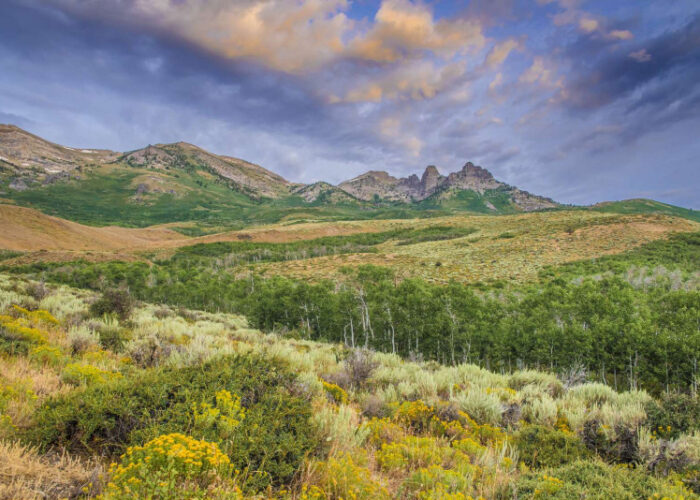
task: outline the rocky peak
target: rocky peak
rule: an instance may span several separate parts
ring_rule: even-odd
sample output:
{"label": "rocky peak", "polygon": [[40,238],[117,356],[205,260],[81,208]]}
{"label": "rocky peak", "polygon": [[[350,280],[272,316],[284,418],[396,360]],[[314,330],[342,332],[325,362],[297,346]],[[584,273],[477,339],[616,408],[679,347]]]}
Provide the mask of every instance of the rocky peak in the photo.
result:
{"label": "rocky peak", "polygon": [[474,177],[485,180],[494,179],[493,175],[486,169],[475,165],[471,162],[467,162],[462,168],[461,172],[467,176]]}
{"label": "rocky peak", "polygon": [[442,176],[440,174],[438,170],[435,166],[431,165],[426,168],[421,178],[421,187],[424,195],[428,195],[435,191],[439,185],[442,180]]}

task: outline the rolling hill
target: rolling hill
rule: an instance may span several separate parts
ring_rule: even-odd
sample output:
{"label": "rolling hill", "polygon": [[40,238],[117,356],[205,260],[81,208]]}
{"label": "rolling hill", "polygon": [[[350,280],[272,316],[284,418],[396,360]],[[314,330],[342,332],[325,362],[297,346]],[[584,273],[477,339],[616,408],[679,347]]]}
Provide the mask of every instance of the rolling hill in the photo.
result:
{"label": "rolling hill", "polygon": [[[236,158],[213,154],[189,143],[158,144],[123,153],[94,149],[80,149],[57,145],[12,125],[1,125],[0,130],[0,196],[2,201],[36,209],[48,214],[84,224],[98,226],[146,227],[159,224],[176,223],[171,229],[193,236],[275,222],[399,219],[444,216],[468,213],[493,215],[564,209],[552,199],[532,194],[497,180],[488,170],[468,162],[458,171],[443,175],[436,166],[428,166],[421,177],[396,178],[384,171],[371,171],[334,186],[323,181],[307,185],[291,182],[261,166]],[[630,200],[600,204],[585,209],[618,213],[656,213],[700,220],[699,212],[648,200]]]}

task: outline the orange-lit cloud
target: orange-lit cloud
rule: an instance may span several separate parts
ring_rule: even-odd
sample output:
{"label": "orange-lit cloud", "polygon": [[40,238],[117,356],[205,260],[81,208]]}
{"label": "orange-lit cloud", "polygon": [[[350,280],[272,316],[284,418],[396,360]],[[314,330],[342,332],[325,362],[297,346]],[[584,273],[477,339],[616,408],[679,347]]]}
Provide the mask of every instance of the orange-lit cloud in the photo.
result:
{"label": "orange-lit cloud", "polygon": [[467,67],[462,63],[453,63],[438,67],[435,63],[428,61],[418,61],[398,67],[387,73],[359,84],[349,89],[343,97],[332,97],[330,102],[378,102],[386,99],[391,100],[404,99],[417,100],[430,99],[434,97],[440,92],[456,82],[465,72]]}
{"label": "orange-lit cloud", "polygon": [[368,31],[355,37],[349,44],[348,53],[361,59],[378,62],[391,62],[427,51],[440,55],[449,56],[453,54],[483,47],[485,40],[480,23],[474,20],[460,19],[435,21],[432,13],[425,5],[412,3],[408,0],[384,0],[375,16],[373,25]]}
{"label": "orange-lit cloud", "polygon": [[521,43],[513,38],[509,38],[502,42],[495,44],[487,56],[486,63],[488,66],[493,67],[501,65],[512,51],[522,49]]}

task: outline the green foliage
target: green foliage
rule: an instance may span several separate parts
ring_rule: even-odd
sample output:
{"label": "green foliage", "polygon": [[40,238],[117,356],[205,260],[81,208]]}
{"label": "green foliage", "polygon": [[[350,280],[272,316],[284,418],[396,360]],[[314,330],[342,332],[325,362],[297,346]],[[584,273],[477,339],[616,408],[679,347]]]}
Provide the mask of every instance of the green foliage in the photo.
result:
{"label": "green foliage", "polygon": [[663,393],[658,401],[651,401],[646,408],[647,418],[647,426],[654,431],[661,437],[670,438],[676,438],[682,433],[690,433],[700,430],[700,397],[682,393]]}
{"label": "green foliage", "polygon": [[697,221],[700,222],[700,211],[676,206],[648,199],[632,199],[614,202],[602,203],[591,208],[592,210],[625,214],[638,214],[642,213],[647,214],[651,213],[675,216]]}
{"label": "green foliage", "polygon": [[132,332],[125,328],[120,326],[117,321],[108,321],[98,327],[97,332],[101,344],[105,349],[109,349],[115,352],[120,352],[126,342],[132,339]]}
{"label": "green foliage", "polygon": [[113,314],[117,315],[121,319],[125,319],[129,317],[133,308],[133,301],[130,292],[124,288],[118,288],[116,289],[109,289],[104,291],[101,297],[90,306],[90,313],[95,316],[101,316]]}
{"label": "green foliage", "polygon": [[570,278],[607,273],[622,274],[632,267],[654,268],[658,266],[664,266],[670,269],[675,269],[691,273],[697,272],[700,261],[700,232],[675,234],[666,239],[662,239],[651,242],[621,254],[604,256],[594,259],[545,268],[540,274],[544,278]]}
{"label": "green foliage", "polygon": [[249,356],[219,358],[199,366],[149,370],[47,400],[36,412],[34,426],[26,431],[24,439],[43,448],[61,447],[73,452],[117,456],[129,446],[139,446],[163,434],[178,433],[188,434],[194,429],[195,419],[192,409],[207,401],[217,401],[216,395],[220,390],[240,395],[245,411],[245,417],[228,438],[220,434],[217,425],[196,430],[203,439],[218,444],[229,457],[234,468],[245,471],[244,480],[247,487],[257,489],[271,485],[278,486],[289,482],[299,467],[304,456],[317,445],[315,432],[309,425],[311,411],[307,402],[290,394],[289,390],[294,378],[284,370],[264,360]]}
{"label": "green foliage", "polygon": [[[183,248],[172,259],[156,262],[152,267],[142,262],[33,264],[13,270],[54,281],[95,289],[126,284],[138,300],[245,315],[251,326],[266,331],[293,331],[305,339],[337,342],[446,363],[471,362],[508,372],[522,366],[557,373],[584,366],[589,377],[615,388],[639,387],[656,394],[673,389],[690,390],[700,377],[700,332],[696,325],[700,310],[700,291],[684,285],[682,273],[690,280],[700,261],[700,234],[685,234],[638,248],[630,253],[549,269],[540,282],[507,287],[483,286],[479,289],[455,283],[443,286],[415,278],[398,280],[390,269],[367,265],[347,270],[340,280],[298,280],[277,276],[245,275],[240,265],[259,260],[284,260],[326,252],[343,252],[345,247],[373,249],[373,245],[385,240],[414,241],[436,236],[429,232],[398,231],[321,239],[289,244],[261,244],[249,242],[220,243]],[[667,266],[664,280],[639,283],[627,273],[631,266]]]}
{"label": "green foliage", "polygon": [[538,425],[527,425],[514,434],[514,443],[518,450],[520,459],[527,465],[534,468],[554,467],[590,457],[591,454],[579,437],[573,433]]}
{"label": "green foliage", "polygon": [[76,386],[83,385],[103,384],[111,380],[118,379],[122,377],[120,373],[107,371],[88,364],[74,363],[69,363],[64,369],[62,373],[62,377],[65,382]]}
{"label": "green foliage", "polygon": [[688,490],[647,474],[643,469],[636,469],[623,466],[610,466],[600,461],[588,460],[575,460],[562,466],[541,471],[535,471],[522,475],[517,483],[517,498],[543,498],[561,500],[573,500],[583,498],[595,500],[626,500],[666,498],[672,499],[695,498]]}
{"label": "green foliage", "polygon": [[240,397],[233,395],[226,390],[222,390],[215,393],[213,404],[205,401],[193,407],[194,421],[194,430],[198,433],[215,433],[223,438],[230,438],[245,417],[246,411],[241,405]]}

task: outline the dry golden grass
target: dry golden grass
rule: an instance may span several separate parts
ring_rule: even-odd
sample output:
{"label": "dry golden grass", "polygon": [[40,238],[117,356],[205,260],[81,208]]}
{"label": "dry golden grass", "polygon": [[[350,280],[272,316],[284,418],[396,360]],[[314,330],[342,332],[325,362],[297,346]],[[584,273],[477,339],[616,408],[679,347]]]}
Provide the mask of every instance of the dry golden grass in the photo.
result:
{"label": "dry golden grass", "polygon": [[578,210],[530,213],[506,216],[456,216],[421,219],[290,223],[280,223],[192,238],[186,237],[170,229],[171,224],[135,229],[113,227],[95,228],[44,215],[35,210],[0,204],[0,248],[30,252],[5,263],[14,265],[45,261],[62,262],[81,258],[95,262],[110,260],[140,260],[139,251],[158,251],[158,258],[165,258],[180,246],[225,241],[286,242],[405,228],[418,229],[437,225],[476,228],[476,232],[467,237],[450,240],[426,242],[402,246],[391,240],[378,246],[379,253],[338,255],[279,263],[260,264],[259,269],[292,277],[317,279],[336,276],[340,267],[372,264],[393,267],[401,277],[416,276],[443,283],[453,279],[464,282],[505,279],[524,280],[533,278],[542,267],[623,252],[675,232],[700,230],[700,224],[684,219],[660,215],[624,215]]}
{"label": "dry golden grass", "polygon": [[501,279],[522,280],[532,279],[542,267],[623,252],[643,244],[665,237],[674,232],[698,231],[700,224],[685,219],[656,215],[623,215],[576,211],[563,211],[505,216],[466,216],[432,219],[432,224],[475,227],[478,231],[466,237],[452,240],[426,242],[403,246],[391,241],[378,246],[379,253],[328,256],[290,262],[262,264],[258,266],[269,274],[280,274],[292,277],[317,279],[325,277],[336,277],[340,267],[367,264],[387,266],[396,270],[401,277],[418,276],[435,282],[446,282],[452,279],[464,282]]}
{"label": "dry golden grass", "polygon": [[0,205],[0,248],[21,251],[52,250],[68,250],[83,251],[90,250],[113,251],[128,248],[142,248],[168,241],[186,239],[181,235],[171,230],[155,228],[133,229],[117,227],[105,227],[99,228],[87,226],[44,214],[32,209],[8,205]]}
{"label": "dry golden grass", "polygon": [[24,357],[17,356],[13,357],[3,356],[0,360],[0,385],[13,389],[14,396],[7,403],[4,413],[9,418],[12,425],[18,428],[27,428],[31,423],[36,406],[47,397],[69,391],[71,387],[62,382],[59,371],[53,368],[36,364]]}
{"label": "dry golden grass", "polygon": [[70,389],[70,387],[61,381],[59,370],[45,365],[41,365],[31,361],[25,357],[19,356],[4,356],[0,358],[0,377],[6,385],[16,387],[26,382],[37,396],[41,398],[61,393]]}
{"label": "dry golden grass", "polygon": [[94,463],[86,463],[65,454],[61,454],[40,456],[33,448],[26,447],[16,442],[6,442],[0,441],[0,500],[28,500],[52,498],[73,498],[83,495],[87,497],[92,497],[98,492],[103,470],[100,464]]}

